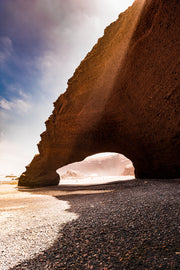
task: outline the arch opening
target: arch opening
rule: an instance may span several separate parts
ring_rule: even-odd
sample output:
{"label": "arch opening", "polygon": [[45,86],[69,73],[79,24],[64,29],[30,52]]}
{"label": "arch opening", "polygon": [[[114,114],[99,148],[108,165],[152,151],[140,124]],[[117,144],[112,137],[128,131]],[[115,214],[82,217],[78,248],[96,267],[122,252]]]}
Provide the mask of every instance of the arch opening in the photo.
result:
{"label": "arch opening", "polygon": [[130,180],[135,178],[134,169],[133,163],[128,158],[121,154],[112,152],[103,152],[105,153],[100,153],[86,157],[84,160],[77,162],[72,163],[67,165],[60,168],[56,171],[60,177],[60,184],[89,184],[87,185],[104,183],[114,181],[126,180]]}

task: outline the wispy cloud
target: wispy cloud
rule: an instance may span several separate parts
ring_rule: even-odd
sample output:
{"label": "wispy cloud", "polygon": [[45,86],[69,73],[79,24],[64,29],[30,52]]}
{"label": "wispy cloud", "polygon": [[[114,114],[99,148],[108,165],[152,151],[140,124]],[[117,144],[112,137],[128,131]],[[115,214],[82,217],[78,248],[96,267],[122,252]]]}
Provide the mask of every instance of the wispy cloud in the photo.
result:
{"label": "wispy cloud", "polygon": [[3,110],[8,111],[12,111],[12,112],[17,114],[20,113],[27,113],[30,108],[31,108],[31,104],[28,96],[27,95],[22,93],[22,98],[15,98],[10,101],[9,101],[5,99],[4,98],[0,99],[0,109]]}
{"label": "wispy cloud", "polygon": [[8,101],[5,99],[1,99],[0,102],[0,108],[6,110],[11,110],[12,106],[12,103]]}
{"label": "wispy cloud", "polygon": [[2,36],[4,37],[0,37],[0,65],[2,65],[6,63],[6,62],[10,57],[13,51],[13,49],[12,42],[10,38],[6,36]]}
{"label": "wispy cloud", "polygon": [[[19,130],[19,124],[22,123],[22,125],[25,120],[28,121],[30,111],[32,111],[33,107],[32,101],[30,96],[24,93],[20,89],[19,93],[19,97],[15,98],[12,97],[8,100],[4,98],[0,97],[0,141],[3,137],[7,139],[7,138],[12,136],[12,133],[11,133],[15,125]],[[24,129],[21,127],[22,131]]]}

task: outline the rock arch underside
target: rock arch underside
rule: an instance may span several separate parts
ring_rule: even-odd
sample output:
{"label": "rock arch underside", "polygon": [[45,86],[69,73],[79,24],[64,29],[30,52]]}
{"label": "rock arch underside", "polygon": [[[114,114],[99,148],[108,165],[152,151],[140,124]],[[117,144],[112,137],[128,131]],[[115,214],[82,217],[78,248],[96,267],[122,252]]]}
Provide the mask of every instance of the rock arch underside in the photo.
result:
{"label": "rock arch underside", "polygon": [[180,165],[179,144],[179,106],[180,102],[179,95],[179,55],[180,5],[178,0],[136,0],[133,5],[120,15],[118,19],[105,29],[104,35],[87,55],[76,70],[73,76],[68,82],[68,87],[65,93],[61,95],[54,104],[54,111],[46,122],[46,131],[41,134],[41,140],[38,145],[39,153],[26,168],[26,172],[22,174],[19,180],[19,186],[40,186],[55,185],[59,183],[59,177],[55,171],[59,168],[70,163],[81,160],[88,156],[101,152],[117,152],[123,154],[132,161],[135,168],[135,174],[137,178],[179,178]]}

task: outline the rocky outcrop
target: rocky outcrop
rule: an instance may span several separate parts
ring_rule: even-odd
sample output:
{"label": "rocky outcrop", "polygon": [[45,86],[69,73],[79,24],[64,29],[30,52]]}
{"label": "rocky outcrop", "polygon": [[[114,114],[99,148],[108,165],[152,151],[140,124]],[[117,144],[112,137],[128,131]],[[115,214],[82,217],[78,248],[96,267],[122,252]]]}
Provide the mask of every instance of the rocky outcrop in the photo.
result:
{"label": "rocky outcrop", "polygon": [[56,169],[73,162],[81,160],[90,155],[101,152],[117,152],[123,154],[133,162],[136,178],[179,178],[179,103],[179,64],[178,45],[180,24],[179,20],[180,8],[179,0],[138,0],[125,12],[120,14],[119,18],[106,29],[104,35],[98,42],[76,70],[73,76],[68,82],[68,89],[54,104],[54,111],[46,123],[46,130],[41,136],[41,140],[38,146],[40,155],[35,156],[33,160],[19,180],[19,185],[28,186],[35,186],[56,185],[59,181]]}

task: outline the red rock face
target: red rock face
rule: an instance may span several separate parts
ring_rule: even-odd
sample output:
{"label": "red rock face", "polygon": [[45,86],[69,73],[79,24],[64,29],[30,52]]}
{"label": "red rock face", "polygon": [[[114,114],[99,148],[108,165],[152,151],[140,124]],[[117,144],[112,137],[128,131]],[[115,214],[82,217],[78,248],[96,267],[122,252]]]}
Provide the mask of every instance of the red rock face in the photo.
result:
{"label": "red rock face", "polygon": [[106,29],[103,37],[98,42],[76,70],[73,76],[68,82],[68,89],[54,104],[55,108],[52,114],[46,122],[46,130],[41,136],[41,140],[38,146],[40,155],[35,156],[33,160],[19,180],[19,185],[28,186],[37,186],[56,185],[59,181],[56,169],[73,162],[81,160],[88,156],[101,152],[115,152],[123,154],[133,162],[136,178],[179,178],[179,122],[180,118],[179,109],[179,57],[178,52],[179,46],[178,42],[179,38],[180,20],[179,22],[180,7],[179,0],[137,0],[128,10],[120,15],[118,19]]}

